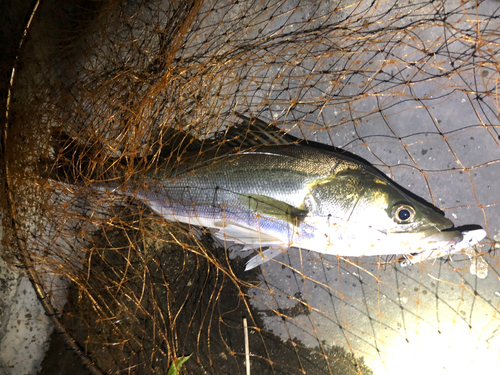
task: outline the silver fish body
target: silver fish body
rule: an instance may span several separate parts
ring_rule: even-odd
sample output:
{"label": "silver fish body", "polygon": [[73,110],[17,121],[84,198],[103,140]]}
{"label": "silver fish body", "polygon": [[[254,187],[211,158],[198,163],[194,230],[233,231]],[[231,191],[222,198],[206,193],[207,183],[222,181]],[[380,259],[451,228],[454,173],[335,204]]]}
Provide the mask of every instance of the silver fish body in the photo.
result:
{"label": "silver fish body", "polygon": [[[152,210],[166,219],[211,228],[216,236],[224,240],[241,243],[260,252],[247,265],[247,270],[257,266],[291,247],[344,256],[363,256],[393,254],[415,254],[425,252],[431,257],[433,253],[444,255],[462,240],[463,234],[452,229],[453,223],[435,210],[411,198],[373,168],[339,154],[299,145],[262,146],[257,150],[225,156],[188,171],[162,179],[150,178],[143,187],[129,187],[115,191],[134,196],[148,205]],[[260,251],[264,247],[270,247],[265,252]]]}

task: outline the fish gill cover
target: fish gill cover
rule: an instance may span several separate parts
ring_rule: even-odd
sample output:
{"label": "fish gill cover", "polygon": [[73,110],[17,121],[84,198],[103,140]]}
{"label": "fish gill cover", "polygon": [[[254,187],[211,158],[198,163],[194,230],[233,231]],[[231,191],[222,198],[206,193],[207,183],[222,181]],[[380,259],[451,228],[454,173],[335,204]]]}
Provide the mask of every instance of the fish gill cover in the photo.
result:
{"label": "fish gill cover", "polygon": [[[499,61],[500,3],[493,1],[143,1],[53,1],[39,3],[21,48],[12,43],[18,56],[4,131],[3,190],[4,223],[3,257],[24,268],[56,309],[54,317],[94,373],[164,374],[180,358],[191,355],[179,371],[192,374],[247,374],[246,356],[253,374],[389,374],[444,373],[498,369],[500,284],[497,245],[500,235]],[[217,234],[217,230],[163,218],[142,197],[156,188],[153,182],[175,178],[197,165],[209,170],[228,154],[236,157],[279,143],[296,144],[307,139],[311,148],[338,148],[376,167],[405,189],[438,208],[459,227],[474,224],[484,228],[488,237],[479,245],[449,257],[427,260],[403,268],[397,255],[346,257],[294,248],[245,273],[245,263],[254,252]],[[43,372],[52,372],[60,359],[49,351]],[[259,134],[245,127],[245,120],[267,124]],[[248,178],[248,188],[267,183]],[[217,190],[206,190],[215,202]]]}

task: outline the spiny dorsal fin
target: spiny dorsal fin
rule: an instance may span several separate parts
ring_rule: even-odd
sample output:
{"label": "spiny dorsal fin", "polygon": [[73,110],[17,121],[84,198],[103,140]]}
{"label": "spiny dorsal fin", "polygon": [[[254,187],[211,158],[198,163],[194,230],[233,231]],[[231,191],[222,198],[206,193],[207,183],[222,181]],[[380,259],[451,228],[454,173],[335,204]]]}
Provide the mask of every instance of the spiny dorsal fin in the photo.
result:
{"label": "spiny dorsal fin", "polygon": [[239,150],[266,145],[287,145],[296,143],[296,139],[288,135],[275,126],[267,123],[255,117],[248,117],[242,114],[235,112],[236,115],[242,120],[241,123],[228,128],[224,135],[225,140],[225,145]]}

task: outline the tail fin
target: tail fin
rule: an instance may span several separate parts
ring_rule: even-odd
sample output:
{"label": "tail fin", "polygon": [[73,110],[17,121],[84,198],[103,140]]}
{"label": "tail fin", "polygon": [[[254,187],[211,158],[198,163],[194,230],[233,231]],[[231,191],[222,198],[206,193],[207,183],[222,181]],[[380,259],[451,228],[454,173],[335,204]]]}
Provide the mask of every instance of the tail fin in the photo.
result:
{"label": "tail fin", "polygon": [[168,129],[161,135],[165,142],[160,145],[152,146],[150,154],[132,158],[112,156],[102,140],[97,139],[83,140],[68,135],[64,130],[57,128],[50,135],[51,156],[40,161],[39,166],[40,176],[72,184],[91,183],[97,181],[101,183],[106,182],[121,183],[132,179],[138,179],[140,175],[144,176],[147,169],[153,166],[157,169],[166,163],[170,163],[173,154],[180,155],[194,151],[199,152],[201,148],[201,142],[189,134],[173,129]]}
{"label": "tail fin", "polygon": [[57,128],[51,133],[50,138],[51,154],[49,158],[42,159],[39,163],[39,172],[40,176],[72,184],[77,184],[88,181],[95,180],[102,180],[116,179],[118,174],[118,170],[124,169],[118,159],[107,157],[102,145],[98,142],[90,142],[85,143],[70,136],[64,130]]}

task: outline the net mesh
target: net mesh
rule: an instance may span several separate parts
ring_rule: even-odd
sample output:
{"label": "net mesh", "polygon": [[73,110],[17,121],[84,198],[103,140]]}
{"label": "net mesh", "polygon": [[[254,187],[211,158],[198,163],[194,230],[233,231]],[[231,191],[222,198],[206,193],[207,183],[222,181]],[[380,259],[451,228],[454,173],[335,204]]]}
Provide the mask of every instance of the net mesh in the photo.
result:
{"label": "net mesh", "polygon": [[[247,318],[251,374],[348,374],[443,373],[498,366],[499,335],[499,263],[496,240],[500,240],[499,62],[500,3],[493,1],[199,1],[72,2],[46,1],[38,8],[12,89],[5,155],[17,229],[9,222],[4,223],[4,256],[14,262],[24,262],[14,238],[22,238],[65,327],[99,368],[108,373],[164,374],[178,357],[193,355],[183,366],[185,373],[246,374],[243,318]],[[153,180],[167,179],[199,150],[197,158],[219,156],[227,144],[239,153],[267,143],[253,143],[231,130],[241,122],[239,114],[256,117],[295,137],[341,148],[361,157],[417,195],[439,207],[456,225],[479,224],[488,232],[487,240],[468,254],[401,267],[394,256],[350,258],[293,249],[253,271],[244,272],[246,255],[237,245],[216,239],[208,229],[162,219],[136,198],[95,189],[109,183],[147,186]],[[51,143],[55,131],[67,136],[64,152],[56,153]],[[57,181],[42,175],[71,166]]]}

